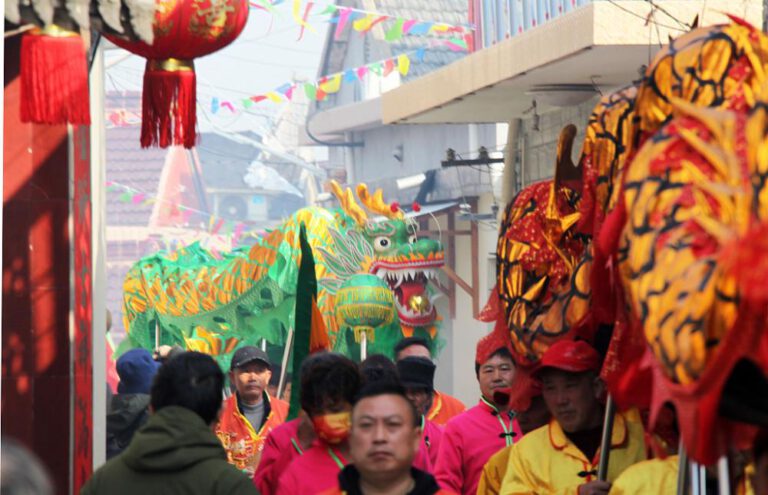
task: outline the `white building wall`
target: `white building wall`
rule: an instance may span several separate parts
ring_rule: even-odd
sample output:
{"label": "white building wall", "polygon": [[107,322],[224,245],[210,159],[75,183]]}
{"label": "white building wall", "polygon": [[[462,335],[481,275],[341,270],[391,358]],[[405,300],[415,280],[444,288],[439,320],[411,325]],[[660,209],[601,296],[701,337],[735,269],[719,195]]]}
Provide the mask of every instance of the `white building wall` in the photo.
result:
{"label": "white building wall", "polygon": [[542,115],[539,120],[539,131],[533,129],[533,120],[529,118],[522,121],[520,137],[520,147],[522,158],[521,168],[523,186],[552,176],[554,172],[557,143],[561,129],[568,124],[573,124],[577,127],[578,133],[574,142],[573,159],[575,164],[581,152],[584,130],[588,123],[589,117],[598,99],[597,97],[577,106],[564,108],[560,110]]}
{"label": "white building wall", "polygon": [[[354,149],[355,175],[358,180],[374,180],[406,176],[432,169],[441,168],[441,161],[445,159],[446,149],[450,147],[466,158],[476,157],[476,150],[470,150],[468,125],[394,125],[382,127],[356,134],[365,144],[360,148]],[[497,147],[496,125],[478,125],[478,143],[492,150]],[[402,146],[402,163],[393,157],[393,151]]]}

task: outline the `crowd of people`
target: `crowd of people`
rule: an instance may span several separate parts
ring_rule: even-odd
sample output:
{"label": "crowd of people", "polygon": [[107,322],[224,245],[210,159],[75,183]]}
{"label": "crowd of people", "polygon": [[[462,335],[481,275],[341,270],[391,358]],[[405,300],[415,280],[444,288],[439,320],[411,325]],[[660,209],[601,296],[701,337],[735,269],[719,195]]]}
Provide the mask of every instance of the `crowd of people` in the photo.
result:
{"label": "crowd of people", "polygon": [[[480,394],[472,408],[434,387],[435,365],[428,342],[418,338],[405,338],[394,348],[395,361],[374,354],[359,364],[333,352],[312,353],[294,373],[297,379],[293,393],[299,394],[300,410],[297,417],[288,421],[289,404],[270,393],[273,365],[265,351],[248,345],[234,352],[227,380],[216,361],[208,355],[174,349],[157,355],[138,349],[125,353],[116,364],[121,383],[111,401],[108,419],[108,463],[97,470],[82,490],[82,494],[160,493],[363,494],[568,494],[583,495],[608,494],[675,493],[677,481],[676,437],[645,431],[641,416],[634,411],[616,412],[610,442],[610,459],[605,477],[597,478],[605,410],[605,389],[599,377],[602,356],[586,342],[561,340],[546,351],[522,395],[530,398],[525,407],[511,408],[516,365],[507,343],[492,334],[478,342],[474,367]],[[744,482],[745,493],[767,494],[768,440],[760,435],[755,452],[753,487]],[[664,453],[648,447],[664,445]],[[646,460],[650,452],[657,452],[654,459]]]}

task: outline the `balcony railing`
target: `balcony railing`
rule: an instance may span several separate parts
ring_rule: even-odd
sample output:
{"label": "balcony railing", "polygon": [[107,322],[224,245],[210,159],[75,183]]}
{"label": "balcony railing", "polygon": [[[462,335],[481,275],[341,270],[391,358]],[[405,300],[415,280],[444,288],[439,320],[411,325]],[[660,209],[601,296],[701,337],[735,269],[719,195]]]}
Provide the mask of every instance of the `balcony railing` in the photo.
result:
{"label": "balcony railing", "polygon": [[552,19],[565,14],[581,6],[591,2],[593,0],[469,0],[470,21],[478,27],[475,32],[474,43],[474,49],[487,47],[547,22]]}

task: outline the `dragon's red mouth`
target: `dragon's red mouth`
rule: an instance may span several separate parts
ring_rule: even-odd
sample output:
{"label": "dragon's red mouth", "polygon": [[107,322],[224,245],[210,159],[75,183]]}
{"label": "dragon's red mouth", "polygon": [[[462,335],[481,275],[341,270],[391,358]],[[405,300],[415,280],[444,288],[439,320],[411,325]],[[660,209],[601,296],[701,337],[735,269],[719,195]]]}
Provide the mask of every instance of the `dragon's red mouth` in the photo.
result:
{"label": "dragon's red mouth", "polygon": [[430,278],[436,278],[438,269],[443,265],[443,259],[435,260],[400,263],[382,261],[377,261],[371,268],[371,272],[387,282],[395,297],[395,303],[401,323],[408,326],[424,326],[432,324],[436,318],[436,311],[427,289],[427,284]]}

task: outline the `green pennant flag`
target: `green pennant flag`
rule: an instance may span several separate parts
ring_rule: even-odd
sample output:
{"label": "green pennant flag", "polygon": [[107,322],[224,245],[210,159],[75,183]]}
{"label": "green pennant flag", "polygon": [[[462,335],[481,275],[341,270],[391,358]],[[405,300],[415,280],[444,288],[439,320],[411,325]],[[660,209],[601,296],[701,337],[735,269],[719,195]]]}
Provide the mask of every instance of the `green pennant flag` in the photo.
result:
{"label": "green pennant flag", "polygon": [[[295,309],[295,325],[293,342],[292,365],[294,384],[298,384],[300,380],[299,371],[302,363],[310,352],[310,339],[312,331],[313,306],[317,291],[317,283],[315,271],[315,264],[311,248],[307,240],[305,225],[302,223],[300,227],[299,240],[301,252],[301,260],[298,274]],[[288,420],[296,418],[300,410],[300,387],[296,386],[292,390],[289,409]]]}
{"label": "green pennant flag", "polygon": [[306,97],[311,101],[313,101],[317,99],[317,89],[314,84],[309,83],[305,83],[304,85],[304,89]]}
{"label": "green pennant flag", "polygon": [[383,71],[383,65],[380,61],[375,63],[371,64],[368,65],[369,71],[381,76]]}
{"label": "green pennant flag", "polygon": [[386,32],[385,36],[385,40],[388,42],[399,40],[403,37],[403,26],[405,22],[403,18],[397,18],[395,24]]}
{"label": "green pennant flag", "polygon": [[318,14],[319,15],[326,15],[335,13],[337,11],[337,7],[334,5],[328,5],[323,11]]}

